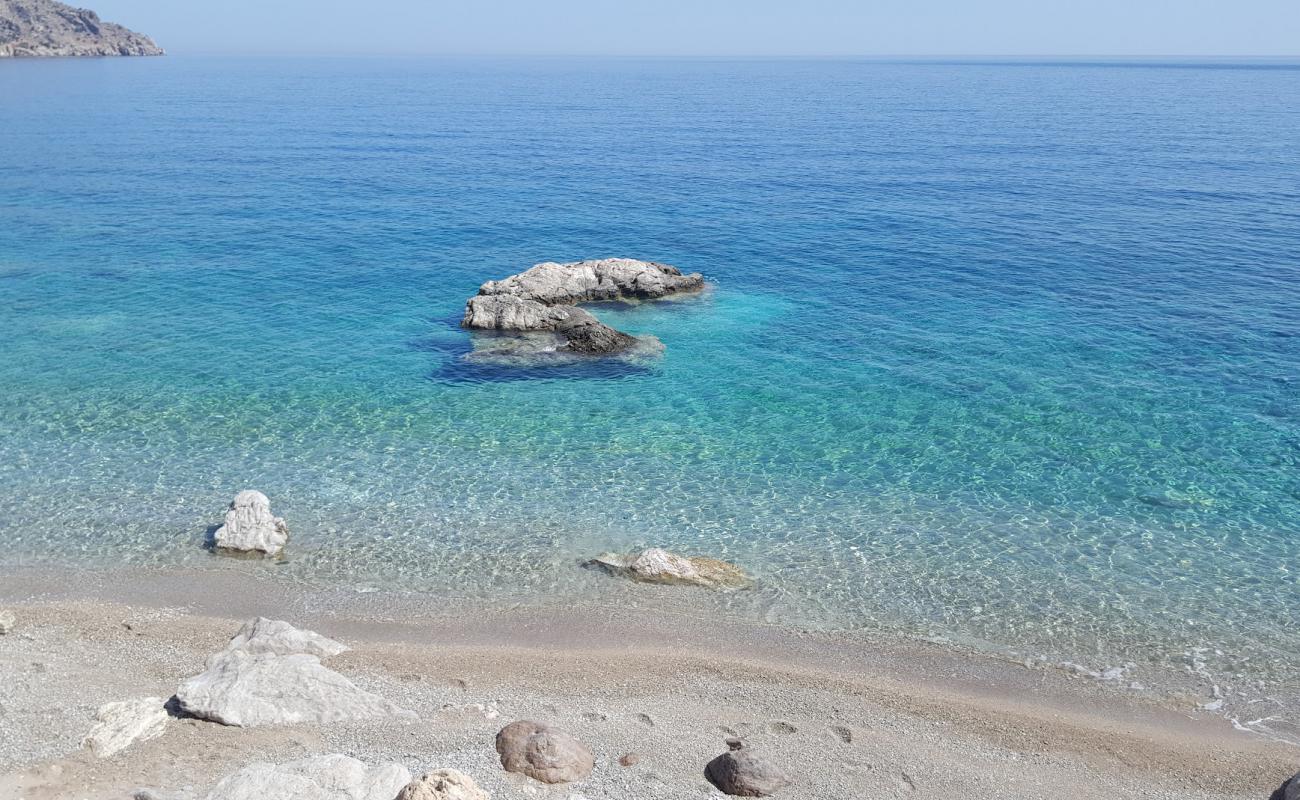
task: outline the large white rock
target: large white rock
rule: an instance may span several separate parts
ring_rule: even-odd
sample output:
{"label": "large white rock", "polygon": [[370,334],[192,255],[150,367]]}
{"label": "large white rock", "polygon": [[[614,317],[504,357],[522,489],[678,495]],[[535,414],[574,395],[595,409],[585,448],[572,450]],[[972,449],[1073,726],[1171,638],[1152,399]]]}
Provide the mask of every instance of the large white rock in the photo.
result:
{"label": "large white rock", "polygon": [[573,305],[584,302],[629,299],[653,299],[676,293],[701,289],[705,283],[698,273],[684,275],[674,267],[660,263],[621,258],[611,258],[568,263],[543,262],[525,271],[498,281],[488,281],[480,287],[480,295],[511,295],[550,305]]}
{"label": "large white rock", "polygon": [[230,505],[223,524],[213,535],[216,549],[243,552],[259,552],[269,555],[279,555],[288,540],[288,531],[285,521],[271,513],[269,499],[263,494],[255,490],[245,490],[238,493]]}
{"label": "large white rock", "polygon": [[638,346],[639,339],[604,324],[575,304],[584,302],[660,298],[671,294],[700,290],[705,284],[699,273],[687,275],[668,265],[631,259],[602,259],[562,264],[548,261],[499,281],[489,281],[481,285],[478,295],[468,300],[462,322],[465,328],[521,332],[548,332],[557,335],[563,341],[552,350],[583,354],[609,354],[625,352]]}
{"label": "large white rock", "polygon": [[333,655],[347,648],[339,643],[309,631],[298,630],[287,623],[259,618],[246,623],[227,648],[208,658],[206,671],[184,682],[175,693],[180,707],[191,715],[228,725],[244,727],[308,723],[325,724],[349,720],[401,716],[410,718],[415,716],[383,698],[359,688],[344,676],[322,665],[319,655]]}
{"label": "large white rock", "polygon": [[339,754],[333,754],[308,758],[279,765],[254,763],[222,779],[208,795],[206,800],[393,800],[411,779],[409,771],[399,764],[391,763],[371,768],[358,760]]}
{"label": "large white rock", "polygon": [[90,731],[83,742],[98,757],[107,758],[123,750],[136,741],[144,741],[158,737],[165,732],[169,717],[165,708],[166,700],[160,697],[146,697],[131,700],[109,703],[100,707],[97,712],[97,722]]}

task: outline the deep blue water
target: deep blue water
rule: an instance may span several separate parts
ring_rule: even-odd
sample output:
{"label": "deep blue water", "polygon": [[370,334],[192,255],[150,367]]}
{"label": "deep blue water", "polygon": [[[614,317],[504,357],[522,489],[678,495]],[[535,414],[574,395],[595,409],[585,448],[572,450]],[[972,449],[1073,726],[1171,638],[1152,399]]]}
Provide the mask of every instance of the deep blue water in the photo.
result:
{"label": "deep blue water", "polygon": [[[213,564],[198,544],[237,489],[262,488],[295,533],[289,564],[263,568],[307,580],[506,598],[640,592],[573,566],[592,552],[656,544],[733,559],[761,578],[760,590],[720,601],[736,612],[822,628],[895,628],[1103,666],[1131,661],[1214,672],[1257,694],[1296,676],[1300,645],[1300,69],[1292,64],[896,63],[872,61],[264,60],[170,58],[0,63],[0,563]],[[706,274],[713,289],[694,300],[599,311],[620,328],[659,336],[668,351],[648,367],[596,363],[552,372],[467,365],[459,312],[478,284],[540,262],[615,255],[654,259]]]}

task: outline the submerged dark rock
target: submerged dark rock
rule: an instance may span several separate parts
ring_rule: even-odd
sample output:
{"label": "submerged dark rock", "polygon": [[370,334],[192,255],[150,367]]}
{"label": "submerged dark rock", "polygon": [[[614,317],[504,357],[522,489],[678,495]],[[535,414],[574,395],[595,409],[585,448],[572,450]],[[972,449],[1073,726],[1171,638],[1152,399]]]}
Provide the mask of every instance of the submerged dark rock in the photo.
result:
{"label": "submerged dark rock", "polygon": [[114,23],[102,21],[94,11],[74,7],[52,0],[0,0],[0,57],[133,56],[163,55],[164,51],[148,37]]}
{"label": "submerged dark rock", "polygon": [[499,281],[487,281],[467,303],[462,325],[471,329],[550,335],[523,339],[521,346],[535,353],[565,353],[595,355],[616,354],[640,348],[654,350],[640,339],[605,325],[589,312],[577,307],[578,303],[658,299],[669,295],[701,290],[705,282],[700,274],[683,275],[678,269],[664,264],[628,259],[604,259],[563,264],[546,262]]}

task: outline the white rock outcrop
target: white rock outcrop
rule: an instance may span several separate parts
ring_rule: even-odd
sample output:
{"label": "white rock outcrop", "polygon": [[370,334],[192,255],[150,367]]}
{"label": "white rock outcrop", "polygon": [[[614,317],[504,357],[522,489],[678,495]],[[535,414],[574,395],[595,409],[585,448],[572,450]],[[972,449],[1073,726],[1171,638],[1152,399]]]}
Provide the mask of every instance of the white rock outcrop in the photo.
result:
{"label": "white rock outcrop", "polygon": [[159,697],[145,697],[132,700],[108,703],[100,707],[97,712],[97,722],[90,731],[83,742],[97,757],[107,758],[125,749],[135,742],[156,738],[165,732],[169,719],[165,706],[166,699]]}
{"label": "white rock outcrop", "polygon": [[268,555],[279,555],[288,541],[288,531],[285,521],[271,513],[269,499],[257,490],[245,490],[238,493],[228,508],[223,525],[216,530],[213,537],[214,547],[219,550],[250,553],[259,552]]}
{"label": "white rock outcrop", "polygon": [[264,763],[252,764],[222,779],[207,796],[207,800],[392,800],[412,780],[409,771],[399,764],[391,763],[371,768],[361,761],[339,754],[312,757],[279,765]]}
{"label": "white rock outcrop", "polygon": [[349,679],[321,664],[320,655],[335,655],[346,647],[311,631],[300,631],[287,623],[259,618],[246,623],[225,649],[208,658],[206,671],[184,682],[175,693],[180,708],[190,715],[228,725],[245,727],[309,723],[326,724],[351,720],[390,717],[415,717],[389,701],[357,687]]}
{"label": "white rock outcrop", "polygon": [[705,283],[699,273],[684,275],[677,269],[668,265],[631,259],[603,259],[568,263],[545,262],[505,279],[483,283],[477,295],[467,302],[462,324],[465,328],[526,333],[552,333],[560,339],[558,345],[540,344],[543,349],[584,354],[609,354],[622,352],[638,346],[639,339],[602,323],[587,311],[576,307],[578,303],[623,300],[648,300],[702,289]]}

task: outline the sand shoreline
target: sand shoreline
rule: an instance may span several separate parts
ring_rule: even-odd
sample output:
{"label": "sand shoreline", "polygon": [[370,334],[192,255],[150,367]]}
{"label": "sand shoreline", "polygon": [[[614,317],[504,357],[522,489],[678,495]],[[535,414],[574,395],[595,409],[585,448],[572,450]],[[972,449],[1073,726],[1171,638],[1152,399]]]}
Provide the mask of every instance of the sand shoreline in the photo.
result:
{"label": "sand shoreline", "polygon": [[[1241,731],[1176,699],[1129,695],[1061,670],[1027,668],[1000,659],[924,642],[814,633],[689,613],[689,594],[682,610],[563,605],[508,608],[380,594],[326,592],[224,570],[135,569],[117,572],[9,569],[0,572],[0,606],[17,612],[19,627],[0,641],[0,707],[6,716],[0,751],[0,798],[116,798],[140,785],[203,796],[216,779],[248,762],[340,751],[368,761],[396,760],[417,771],[450,765],[471,773],[497,797],[709,797],[701,770],[732,731],[784,762],[797,781],[782,797],[851,797],[1055,797],[1066,783],[1074,797],[1266,798],[1300,763],[1300,750]],[[256,614],[286,620],[353,645],[333,666],[365,687],[418,712],[421,723],[237,730],[195,721],[173,724],[166,735],[99,762],[78,747],[100,703],[172,691],[232,635],[240,621]],[[496,766],[490,738],[502,724],[521,717],[547,717],[587,741],[598,753],[597,773],[583,783],[555,790],[513,779]],[[617,756],[634,749],[644,760],[635,768],[618,767]],[[499,708],[500,718],[488,720],[474,705]]]}

